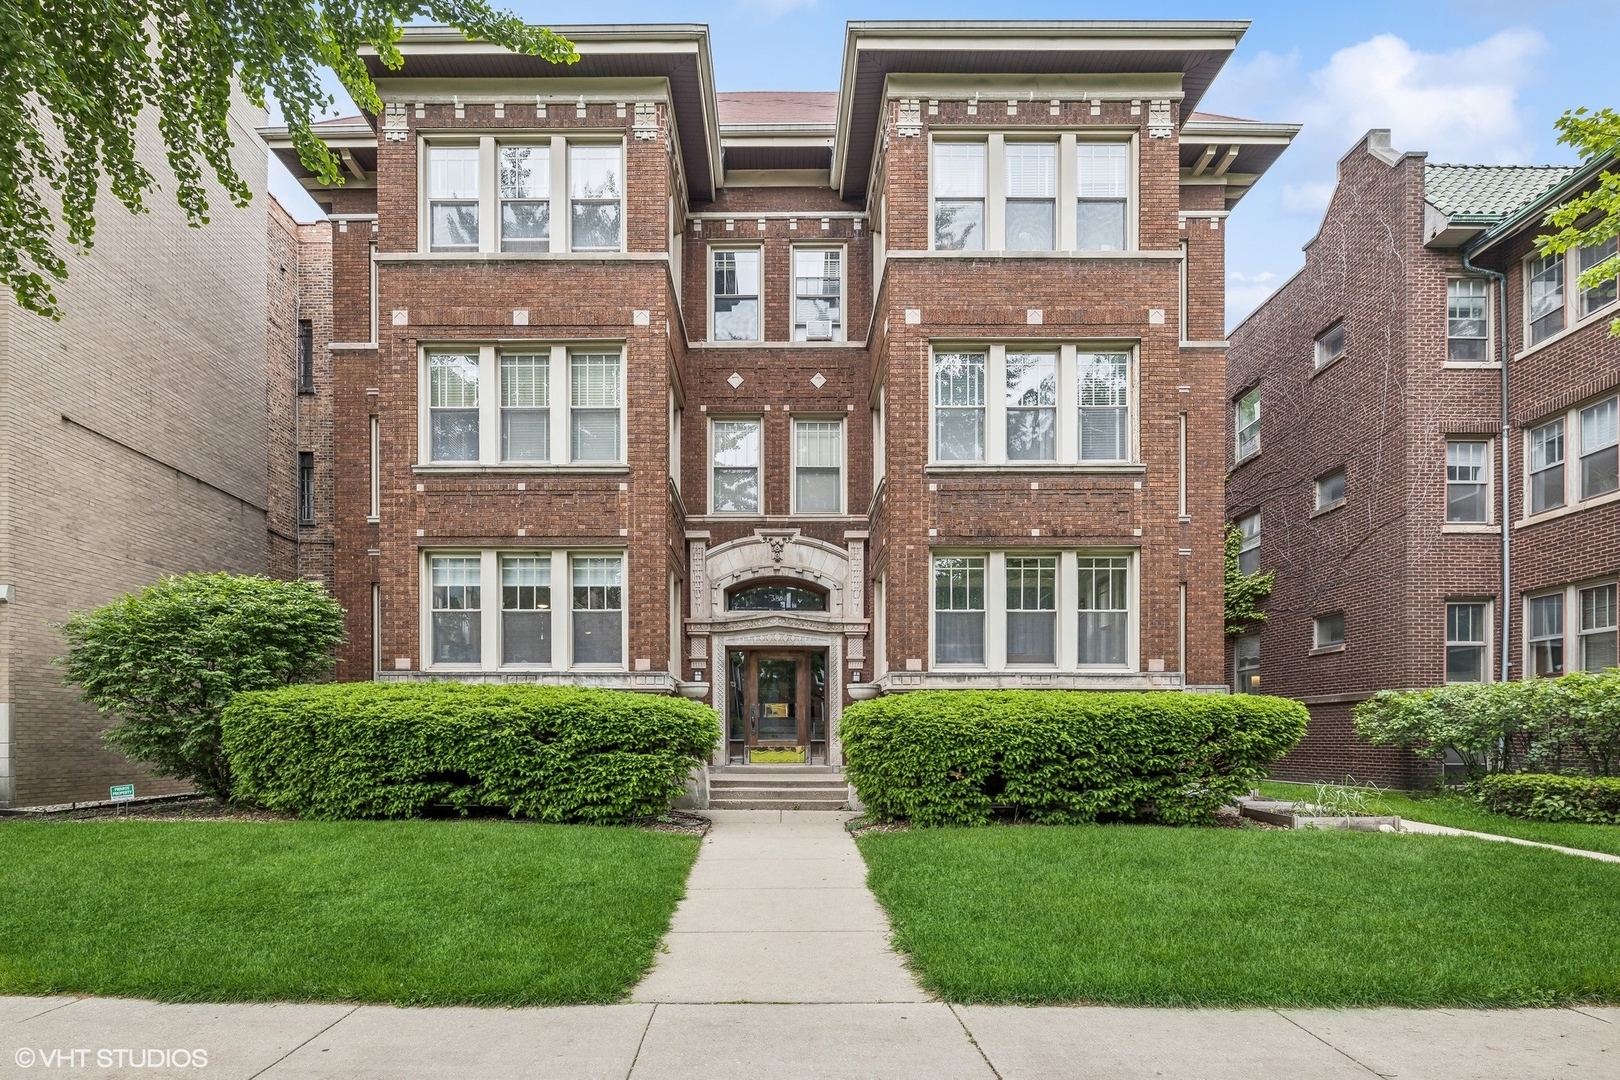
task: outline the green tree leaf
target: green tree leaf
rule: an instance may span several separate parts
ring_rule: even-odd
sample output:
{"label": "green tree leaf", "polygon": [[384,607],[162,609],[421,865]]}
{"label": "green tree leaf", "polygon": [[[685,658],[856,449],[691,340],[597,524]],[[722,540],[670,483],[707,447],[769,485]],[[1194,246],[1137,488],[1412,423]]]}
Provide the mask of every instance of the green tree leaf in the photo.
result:
{"label": "green tree leaf", "polygon": [[1239,570],[1239,557],[1243,538],[1240,529],[1230,525],[1225,529],[1224,544],[1224,596],[1226,633],[1230,636],[1240,635],[1266,621],[1266,615],[1261,606],[1274,589],[1274,574],[1258,572],[1246,575]]}
{"label": "green tree leaf", "polygon": [[342,182],[338,159],[317,139],[310,126],[334,102],[321,83],[322,68],[331,68],[360,108],[377,114],[383,107],[358,51],[370,45],[391,69],[403,63],[396,45],[402,25],[420,17],[455,27],[468,36],[558,64],[578,60],[573,44],[548,29],[529,25],[478,0],[210,0],[0,0],[0,274],[21,307],[50,318],[62,316],[52,282],[67,279],[50,193],[58,193],[67,247],[82,253],[93,247],[96,203],[103,177],[114,196],[133,213],[142,213],[157,180],[137,155],[136,131],[144,110],[154,108],[177,201],[193,228],[208,222],[207,177],[212,176],[235,206],[246,205],[252,190],[231,164],[228,116],[234,86],[260,108],[274,95],[303,164],[329,185]]}
{"label": "green tree leaf", "polygon": [[[1537,237],[1538,250],[1544,254],[1559,254],[1608,242],[1620,235],[1620,175],[1607,168],[1598,174],[1595,186],[1555,207],[1543,222],[1558,231]],[[1584,160],[1591,161],[1612,155],[1620,145],[1620,114],[1607,107],[1592,113],[1583,107],[1566,112],[1555,122],[1559,142],[1576,150]],[[1583,289],[1596,288],[1620,276],[1620,255],[1609,257],[1580,273],[1577,285]],[[1610,323],[1610,334],[1620,337],[1620,317]]]}

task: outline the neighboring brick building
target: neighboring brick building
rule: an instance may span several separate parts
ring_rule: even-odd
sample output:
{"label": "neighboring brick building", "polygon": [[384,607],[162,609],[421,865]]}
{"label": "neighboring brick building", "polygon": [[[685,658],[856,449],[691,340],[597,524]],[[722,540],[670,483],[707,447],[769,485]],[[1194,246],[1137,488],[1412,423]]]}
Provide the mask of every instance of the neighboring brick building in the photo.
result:
{"label": "neighboring brick building", "polygon": [[[8,293],[0,302],[0,584],[0,806],[107,798],[109,784],[135,782],[138,796],[176,790],[101,745],[106,719],[82,703],[51,661],[65,650],[57,628],[71,611],[89,609],[171,573],[202,569],[264,573],[274,527],[267,522],[266,209],[264,148],[252,131],[264,114],[238,99],[230,112],[234,166],[256,196],[246,209],[235,209],[221,192],[212,194],[209,225],[189,229],[167,183],[145,200],[147,213],[131,215],[104,193],[91,254],[70,259],[70,278],[55,286],[65,316],[57,323],[17,308]],[[136,132],[143,159],[161,175],[162,148],[153,125]]]}
{"label": "neighboring brick building", "polygon": [[[1232,685],[1299,698],[1312,709],[1311,732],[1277,772],[1296,779],[1356,778],[1413,787],[1433,779],[1435,766],[1402,752],[1373,749],[1354,737],[1349,710],[1379,689],[1497,678],[1521,676],[1530,660],[1521,629],[1502,637],[1503,519],[1512,549],[1509,620],[1519,628],[1530,592],[1560,596],[1536,604],[1544,623],[1559,606],[1560,652],[1579,649],[1576,608],[1585,602],[1609,629],[1588,632],[1588,653],[1605,641],[1613,664],[1613,581],[1620,558],[1613,481],[1598,494],[1532,514],[1526,499],[1523,439],[1528,428],[1563,418],[1572,431],[1588,406],[1611,409],[1620,375],[1620,351],[1607,335],[1614,289],[1594,306],[1568,291],[1570,326],[1527,351],[1523,345],[1523,263],[1548,205],[1591,177],[1570,168],[1430,165],[1422,153],[1394,153],[1386,131],[1372,131],[1340,161],[1338,186],[1302,268],[1233,332],[1228,369],[1227,515],[1246,535],[1244,566],[1277,574],[1264,626],[1229,645]],[[1501,364],[1501,306],[1495,283],[1464,263],[1508,273],[1508,372]],[[1502,484],[1503,388],[1510,402],[1508,484]],[[1595,421],[1614,445],[1612,410]]]}
{"label": "neighboring brick building", "polygon": [[851,23],[839,93],[716,94],[704,27],[564,28],[582,59],[559,69],[429,28],[407,28],[397,71],[370,60],[386,111],[322,129],[351,174],[343,187],[323,188],[300,167],[283,130],[264,134],[332,218],[331,351],[332,444],[316,475],[331,475],[336,590],[351,617],[340,677],[562,682],[704,696],[725,713],[728,735],[715,760],[839,760],[837,718],[851,696],[928,687],[1222,688],[1220,435],[1224,421],[1223,256],[1225,215],[1298,129],[1193,113],[1246,23]]}

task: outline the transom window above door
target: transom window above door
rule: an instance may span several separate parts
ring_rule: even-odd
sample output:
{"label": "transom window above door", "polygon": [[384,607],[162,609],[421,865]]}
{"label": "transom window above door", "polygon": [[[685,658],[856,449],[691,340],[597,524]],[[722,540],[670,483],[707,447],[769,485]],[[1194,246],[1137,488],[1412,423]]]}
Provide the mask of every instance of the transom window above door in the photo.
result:
{"label": "transom window above door", "polygon": [[822,612],[827,610],[827,598],[824,592],[806,586],[781,583],[767,583],[735,589],[727,595],[727,609],[731,611],[813,611]]}

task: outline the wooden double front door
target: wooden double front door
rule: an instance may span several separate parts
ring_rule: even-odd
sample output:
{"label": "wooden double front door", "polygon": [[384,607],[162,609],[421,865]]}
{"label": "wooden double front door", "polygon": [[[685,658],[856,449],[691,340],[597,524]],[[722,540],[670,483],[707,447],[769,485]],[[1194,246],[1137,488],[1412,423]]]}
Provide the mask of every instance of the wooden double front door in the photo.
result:
{"label": "wooden double front door", "polygon": [[826,759],[827,719],[826,651],[820,650],[739,649],[728,652],[728,760],[734,763],[824,763]]}

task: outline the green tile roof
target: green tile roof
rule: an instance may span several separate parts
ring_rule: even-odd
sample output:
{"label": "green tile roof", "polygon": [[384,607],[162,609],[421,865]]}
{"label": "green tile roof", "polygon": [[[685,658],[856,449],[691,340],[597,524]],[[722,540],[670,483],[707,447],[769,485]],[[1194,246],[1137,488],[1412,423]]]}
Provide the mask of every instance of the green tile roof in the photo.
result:
{"label": "green tile roof", "polygon": [[1575,172],[1576,166],[1499,166],[1427,164],[1425,168],[1425,192],[1427,201],[1449,217],[1504,217],[1533,200]]}

